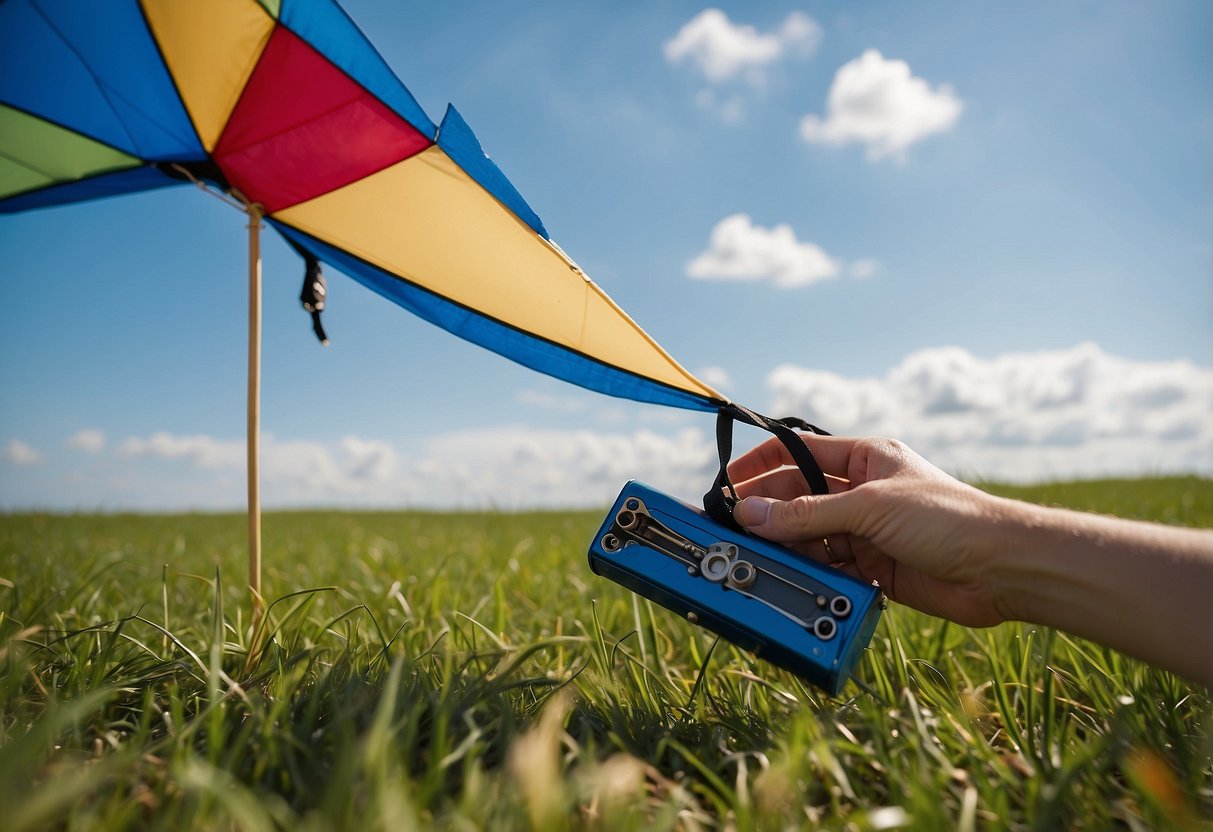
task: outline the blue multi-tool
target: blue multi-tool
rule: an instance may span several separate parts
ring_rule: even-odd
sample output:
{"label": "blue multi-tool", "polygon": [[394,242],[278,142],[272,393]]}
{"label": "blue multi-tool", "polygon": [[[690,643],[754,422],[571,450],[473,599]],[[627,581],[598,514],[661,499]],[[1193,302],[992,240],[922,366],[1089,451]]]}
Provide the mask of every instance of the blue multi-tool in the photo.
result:
{"label": "blue multi-tool", "polygon": [[590,569],[708,629],[765,660],[789,670],[833,694],[840,693],[873,634],[883,606],[881,589],[781,546],[720,524],[700,510],[633,480],[626,484],[589,547]]}

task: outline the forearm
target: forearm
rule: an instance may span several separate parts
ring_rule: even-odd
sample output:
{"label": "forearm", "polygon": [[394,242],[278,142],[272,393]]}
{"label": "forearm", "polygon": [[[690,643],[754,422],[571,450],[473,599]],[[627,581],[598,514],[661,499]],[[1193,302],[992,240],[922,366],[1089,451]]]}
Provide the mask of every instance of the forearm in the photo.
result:
{"label": "forearm", "polygon": [[1000,500],[997,523],[987,543],[991,556],[990,583],[1004,617],[1051,626],[1104,644],[1213,688],[1213,533],[1119,519]]}

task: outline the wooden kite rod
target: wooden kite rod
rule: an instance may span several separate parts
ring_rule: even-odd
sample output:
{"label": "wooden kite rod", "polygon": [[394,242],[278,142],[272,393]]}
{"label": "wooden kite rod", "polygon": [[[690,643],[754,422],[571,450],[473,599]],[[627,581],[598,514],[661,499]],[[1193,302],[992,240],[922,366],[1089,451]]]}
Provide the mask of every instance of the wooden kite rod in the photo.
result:
{"label": "wooden kite rod", "polygon": [[[248,577],[252,601],[252,630],[254,641],[265,609],[261,583],[261,516],[259,478],[259,454],[262,268],[260,252],[260,232],[265,211],[261,205],[250,201],[234,187],[229,194],[221,192],[195,177],[187,168],[174,164],[173,168],[205,192],[246,213],[248,217],[249,243],[248,253],[249,289],[249,332],[246,448],[247,452]],[[250,656],[256,648],[254,644],[250,649]]]}
{"label": "wooden kite rod", "polygon": [[260,233],[263,210],[259,204],[253,203],[247,205],[249,237],[249,332],[248,359],[247,430],[248,542],[249,583],[253,606],[252,631],[256,635],[264,609],[261,582],[261,516],[259,478],[259,451],[262,267],[260,251]]}

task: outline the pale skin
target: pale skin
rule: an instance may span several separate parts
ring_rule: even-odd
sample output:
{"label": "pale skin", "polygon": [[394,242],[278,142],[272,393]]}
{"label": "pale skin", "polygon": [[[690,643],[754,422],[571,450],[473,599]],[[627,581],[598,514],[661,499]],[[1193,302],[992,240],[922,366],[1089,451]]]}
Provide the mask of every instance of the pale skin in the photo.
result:
{"label": "pale skin", "polygon": [[889,439],[855,439],[803,434],[803,439],[828,477],[830,495],[812,496],[782,443],[773,438],[735,459],[727,469],[740,498],[734,516],[747,530],[880,585],[889,599],[967,626],[986,627],[1010,620],[1034,622],[1096,641],[1208,687],[1213,687],[1213,530],[1188,529],[1039,506],[991,495],[951,478],[900,443]]}

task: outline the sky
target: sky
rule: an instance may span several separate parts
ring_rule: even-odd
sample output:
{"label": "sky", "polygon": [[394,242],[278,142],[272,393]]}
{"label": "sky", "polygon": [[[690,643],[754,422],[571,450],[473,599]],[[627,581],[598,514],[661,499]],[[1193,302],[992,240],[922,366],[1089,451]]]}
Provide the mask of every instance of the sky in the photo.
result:
{"label": "sky", "polygon": [[[346,0],[347,10],[435,121],[452,101],[561,247],[678,361],[737,402],[773,416],[798,415],[840,435],[895,435],[947,471],[970,480],[1028,481],[1213,472],[1213,11],[1207,0],[917,3],[465,2],[433,4]],[[243,510],[248,279],[245,215],[189,186],[0,218],[6,302],[0,346],[0,510]],[[694,503],[715,476],[714,416],[604,397],[525,369],[419,320],[330,269],[325,325],[332,344],[321,348],[298,301],[303,266],[272,230],[263,237],[262,497],[266,507],[503,508],[605,506],[627,479],[638,478]],[[739,428],[739,449],[765,436]]]}

